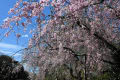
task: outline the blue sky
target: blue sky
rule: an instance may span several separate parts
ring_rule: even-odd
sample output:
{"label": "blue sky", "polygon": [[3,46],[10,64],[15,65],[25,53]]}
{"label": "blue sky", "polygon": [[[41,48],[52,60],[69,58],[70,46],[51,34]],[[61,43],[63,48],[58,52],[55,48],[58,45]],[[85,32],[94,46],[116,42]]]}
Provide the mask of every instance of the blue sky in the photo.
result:
{"label": "blue sky", "polygon": [[[14,54],[15,52],[20,50],[26,47],[27,47],[27,45],[28,41],[31,36],[31,34],[28,34],[28,30],[27,32],[23,32],[19,30],[17,31],[22,34],[22,38],[21,36],[20,39],[19,39],[17,44],[17,39],[14,33],[12,33],[7,37],[5,37],[3,38],[4,33],[8,31],[8,29],[4,30],[1,30],[0,28],[0,52],[4,53],[5,54],[10,56]],[[17,0],[0,0],[0,24],[1,26],[3,22],[8,16],[9,18],[8,12],[10,9],[11,7],[12,9]],[[20,61],[21,59],[21,53],[18,53],[15,55],[14,56],[15,59]],[[50,12],[48,7],[47,6],[43,12],[45,13],[45,15],[51,14],[50,13]],[[29,26],[31,30],[32,26],[33,25]]]}
{"label": "blue sky", "polygon": [[[8,31],[6,30],[8,29],[4,30],[0,30],[0,52],[4,53],[5,54],[10,56],[16,52],[17,51],[21,49],[26,47],[27,45],[28,37],[29,36],[25,33],[24,32],[22,36],[19,40],[17,44],[17,38],[16,40],[15,34],[11,34],[10,36],[3,38],[4,32]],[[8,13],[9,9],[13,7],[17,0],[0,0],[0,25],[2,25],[4,19],[8,17],[9,16]],[[14,56],[15,59],[20,61],[21,57],[21,53],[18,53],[15,55]],[[2,38],[2,42],[1,40]]]}

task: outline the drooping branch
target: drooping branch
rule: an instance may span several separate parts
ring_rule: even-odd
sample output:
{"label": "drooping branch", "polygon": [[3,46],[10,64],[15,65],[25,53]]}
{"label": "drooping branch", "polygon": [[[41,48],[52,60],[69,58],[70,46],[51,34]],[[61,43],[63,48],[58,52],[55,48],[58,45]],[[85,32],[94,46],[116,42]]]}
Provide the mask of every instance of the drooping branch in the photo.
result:
{"label": "drooping branch", "polygon": [[[101,40],[106,46],[108,48],[113,52],[117,52],[117,54],[120,50],[113,45],[112,43],[108,42],[105,38],[100,35],[99,34],[98,32],[94,32],[94,34],[93,34],[95,37],[96,38],[99,40]],[[89,26],[91,26],[86,24],[88,23],[83,22],[85,23],[80,23],[80,20],[79,22],[79,27],[81,27],[81,25],[84,25],[84,28],[88,33],[92,31],[91,30]],[[78,24],[78,23],[77,22],[77,24]]]}
{"label": "drooping branch", "polygon": [[[68,70],[69,68],[70,74],[73,78],[77,79],[77,76],[74,75],[73,70],[71,64],[70,65],[70,66],[64,64],[65,68],[66,66]],[[80,75],[79,74],[79,76],[80,76]]]}
{"label": "drooping branch", "polygon": [[111,65],[116,65],[118,63],[114,63],[114,62],[102,59],[100,60]]}
{"label": "drooping branch", "polygon": [[[120,50],[120,49],[119,49],[113,45],[113,44],[108,41],[102,36],[97,32],[93,32],[95,33],[93,34],[95,38],[103,42],[107,48],[111,50],[113,52],[111,53],[113,60],[114,58],[114,62],[109,61],[105,60],[102,59],[103,62],[113,65],[120,65],[119,61],[120,55],[119,57]],[[83,26],[84,24],[84,29],[89,33],[91,32],[90,25],[86,23],[81,24],[83,23],[78,23],[80,24],[77,23],[79,26],[80,28],[82,24]],[[79,22],[80,22],[80,21],[79,20]]]}
{"label": "drooping branch", "polygon": [[101,4],[106,0],[101,0],[97,3],[92,4],[94,5]]}
{"label": "drooping branch", "polygon": [[[78,56],[79,56],[83,57],[87,55],[85,54],[79,55],[72,49],[68,47],[63,47],[63,49],[68,51],[78,60],[79,60]],[[48,42],[44,41],[50,48],[49,50],[59,50],[58,46],[57,48],[53,48]]]}
{"label": "drooping branch", "polygon": [[96,32],[95,31],[94,35],[97,39],[101,40],[106,46],[107,47],[113,52],[117,52],[118,50],[115,46],[106,40]]}

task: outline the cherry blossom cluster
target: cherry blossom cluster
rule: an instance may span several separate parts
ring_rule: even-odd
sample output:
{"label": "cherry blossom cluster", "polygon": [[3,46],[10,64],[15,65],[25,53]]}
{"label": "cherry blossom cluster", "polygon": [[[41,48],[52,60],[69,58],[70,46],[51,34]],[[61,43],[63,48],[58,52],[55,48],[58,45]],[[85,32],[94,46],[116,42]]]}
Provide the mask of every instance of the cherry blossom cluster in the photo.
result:
{"label": "cherry blossom cluster", "polygon": [[[21,25],[25,27],[27,26],[26,24],[31,23],[36,23],[37,25],[35,28],[35,33],[33,33],[33,37],[29,40],[29,44],[28,46],[30,50],[27,51],[31,54],[36,54],[28,57],[30,57],[31,65],[32,65],[35,61],[38,67],[39,65],[41,71],[45,72],[46,69],[50,68],[54,68],[55,66],[64,64],[68,62],[73,61],[78,58],[74,56],[82,54],[81,55],[85,53],[87,55],[87,59],[86,63],[88,67],[88,71],[91,70],[95,71],[96,70],[95,66],[97,66],[100,71],[104,66],[105,66],[101,60],[102,59],[104,55],[109,54],[111,50],[107,47],[106,43],[116,44],[114,45],[118,44],[118,40],[120,39],[118,35],[119,31],[120,20],[119,17],[120,16],[119,12],[119,7],[120,1],[118,0],[115,1],[111,0],[102,1],[94,0],[45,0],[41,0],[38,2],[29,2],[20,0],[15,4],[14,8],[10,9],[9,13],[13,16],[8,18],[4,19],[4,23],[1,27],[6,28],[10,27],[12,21],[13,22],[17,23],[16,26],[20,26]],[[46,13],[45,15],[44,10],[49,7],[51,9],[50,10],[47,16]],[[22,24],[21,22],[24,18],[27,20],[25,24],[25,20]],[[18,34],[17,37],[20,37],[20,34]],[[6,36],[8,36],[8,33],[6,33]],[[31,52],[34,51],[36,52]]]}

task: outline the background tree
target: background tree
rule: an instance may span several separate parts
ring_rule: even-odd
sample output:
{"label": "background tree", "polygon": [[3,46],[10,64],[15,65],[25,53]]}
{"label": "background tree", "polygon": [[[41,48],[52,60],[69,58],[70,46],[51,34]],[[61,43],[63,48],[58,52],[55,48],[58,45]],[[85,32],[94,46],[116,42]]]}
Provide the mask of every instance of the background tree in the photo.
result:
{"label": "background tree", "polygon": [[0,58],[0,79],[3,80],[19,80],[17,79],[26,80],[30,80],[29,77],[29,75],[27,71],[24,71],[24,69],[22,65],[18,62],[14,60],[10,57],[6,55],[1,55]]}

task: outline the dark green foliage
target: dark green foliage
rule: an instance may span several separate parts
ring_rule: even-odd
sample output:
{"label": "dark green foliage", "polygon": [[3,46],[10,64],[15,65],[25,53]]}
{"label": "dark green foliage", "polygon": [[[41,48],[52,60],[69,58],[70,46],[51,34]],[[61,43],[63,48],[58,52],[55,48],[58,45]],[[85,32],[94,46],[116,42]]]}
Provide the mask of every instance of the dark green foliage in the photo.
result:
{"label": "dark green foliage", "polygon": [[75,79],[71,76],[69,70],[64,66],[62,66],[60,67],[55,68],[51,71],[46,73],[45,79],[43,80],[71,80],[69,79],[73,80],[77,80]]}
{"label": "dark green foliage", "polygon": [[110,73],[103,73],[105,74],[98,75],[91,77],[91,80],[112,80],[110,76]]}
{"label": "dark green foliage", "polygon": [[[78,69],[76,72],[76,68],[75,65],[77,64],[74,64],[70,66],[68,65],[64,65],[58,66],[54,68],[53,69],[46,72],[45,79],[43,80],[85,80],[84,77],[84,70],[80,69]],[[78,68],[80,67],[76,67]],[[78,72],[79,72],[79,73],[78,74]]]}
{"label": "dark green foliage", "polygon": [[29,76],[28,72],[24,71],[24,69],[22,65],[18,62],[14,60],[10,57],[5,55],[1,55],[0,58],[0,80],[19,80],[17,79],[22,80],[30,80],[29,77]]}

